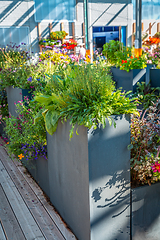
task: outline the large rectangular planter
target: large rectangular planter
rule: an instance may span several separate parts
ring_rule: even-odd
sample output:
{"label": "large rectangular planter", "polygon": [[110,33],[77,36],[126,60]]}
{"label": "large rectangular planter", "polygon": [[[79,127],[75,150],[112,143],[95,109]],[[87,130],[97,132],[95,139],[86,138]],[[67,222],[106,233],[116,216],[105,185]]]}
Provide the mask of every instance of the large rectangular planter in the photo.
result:
{"label": "large rectangular planter", "polygon": [[37,157],[39,158],[35,160],[35,159],[28,161],[27,162],[25,158],[21,160],[23,164],[27,169],[34,179],[46,194],[49,198],[50,194],[49,183],[48,166],[48,160],[42,157]]}
{"label": "large rectangular planter", "polygon": [[137,87],[137,82],[145,82],[145,79],[146,69],[134,69],[128,72],[112,66],[111,71],[113,75],[113,80],[115,81],[117,90],[120,86],[122,89],[122,91],[131,91],[135,92]]}
{"label": "large rectangular planter", "polygon": [[63,124],[59,121],[57,130],[52,136],[48,134],[47,139],[48,164],[49,174],[50,196],[50,200],[61,216],[79,240],[130,240],[130,154],[127,147],[130,142],[130,131],[129,116],[113,116],[118,127],[109,126],[107,119],[106,122],[107,124],[104,130],[100,124],[96,130],[92,129],[88,130],[84,126],[79,126],[78,131],[78,135],[74,134],[70,142],[69,137],[69,131],[71,127],[68,121]]}
{"label": "large rectangular planter", "polygon": [[132,189],[132,240],[159,240],[160,238],[160,183],[157,183],[150,186],[145,186]]}
{"label": "large rectangular planter", "polygon": [[151,87],[156,87],[154,88],[159,87],[160,87],[160,69],[150,69],[150,79]]}
{"label": "large rectangular planter", "polygon": [[7,94],[8,107],[9,113],[13,116],[18,116],[16,109],[16,107],[15,102],[17,105],[18,101],[24,100],[25,95],[26,96],[30,99],[31,99],[32,95],[30,92],[31,90],[26,89],[14,88],[11,86],[10,86],[6,88]]}

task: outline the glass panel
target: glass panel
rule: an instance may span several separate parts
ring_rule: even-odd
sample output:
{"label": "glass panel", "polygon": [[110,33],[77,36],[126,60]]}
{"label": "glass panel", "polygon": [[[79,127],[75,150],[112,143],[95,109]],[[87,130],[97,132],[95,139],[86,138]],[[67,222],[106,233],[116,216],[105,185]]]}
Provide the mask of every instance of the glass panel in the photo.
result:
{"label": "glass panel", "polygon": [[2,37],[0,39],[0,46],[3,46],[16,44],[16,46],[20,45],[22,42],[28,45],[29,48],[30,39],[29,41],[29,28],[27,27],[9,27],[11,28],[7,27],[2,27],[4,26],[0,27],[0,34]]}
{"label": "glass panel", "polygon": [[39,22],[44,20],[53,21],[58,21],[63,20],[74,21],[75,19],[75,0],[34,0],[35,2],[35,21]]}

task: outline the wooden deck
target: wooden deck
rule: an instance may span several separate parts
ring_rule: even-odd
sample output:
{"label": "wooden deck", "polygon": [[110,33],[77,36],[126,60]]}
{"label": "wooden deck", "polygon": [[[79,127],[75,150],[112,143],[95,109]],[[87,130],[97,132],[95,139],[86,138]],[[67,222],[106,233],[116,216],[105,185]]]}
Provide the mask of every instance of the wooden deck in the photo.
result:
{"label": "wooden deck", "polygon": [[[32,178],[23,166],[16,160],[11,160],[3,146],[0,146],[0,240],[47,240],[76,240],[75,236],[72,233],[67,227],[60,217],[56,212],[53,207],[49,202],[38,185]],[[4,144],[2,140],[0,140],[0,145]]]}

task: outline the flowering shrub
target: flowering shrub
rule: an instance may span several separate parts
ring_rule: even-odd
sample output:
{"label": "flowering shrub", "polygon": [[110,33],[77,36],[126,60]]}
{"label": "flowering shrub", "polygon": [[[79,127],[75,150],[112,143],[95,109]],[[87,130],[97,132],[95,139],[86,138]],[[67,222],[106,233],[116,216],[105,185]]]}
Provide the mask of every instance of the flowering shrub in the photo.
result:
{"label": "flowering shrub", "polygon": [[54,31],[56,32],[51,32],[50,34],[50,38],[54,40],[61,40],[65,38],[65,37],[69,34],[64,31]]}
{"label": "flowering shrub", "polygon": [[128,72],[133,69],[143,69],[147,66],[146,63],[146,58],[145,60],[144,56],[140,56],[139,58],[131,56],[126,59],[122,59],[120,63],[120,60],[117,60],[117,62],[116,66],[117,66],[121,69],[119,70],[124,70]]}
{"label": "flowering shrub", "polygon": [[63,45],[62,43],[62,48],[69,50],[72,50],[77,46],[77,42],[75,40],[71,39],[68,41],[66,41]]}
{"label": "flowering shrub", "polygon": [[158,65],[159,59],[160,61],[160,52],[156,52],[150,53],[151,52],[146,52],[147,63],[149,64],[153,64]]}
{"label": "flowering shrub", "polygon": [[132,185],[134,186],[146,184],[150,184],[160,180],[160,168],[159,170],[160,162],[160,120],[159,99],[157,102],[144,111],[140,111],[140,116],[132,116],[131,121],[131,145],[129,145],[129,149],[131,149],[131,171]]}
{"label": "flowering shrub", "polygon": [[61,65],[63,64],[67,64],[71,61],[70,60],[69,56],[63,53],[61,53],[63,52],[58,50],[56,51],[52,51],[48,50],[39,55],[40,60],[45,61],[43,60],[47,60],[48,62],[48,60],[55,64]]}
{"label": "flowering shrub", "polygon": [[25,102],[21,101],[16,105],[18,113],[19,113],[18,117],[16,117],[10,116],[10,117],[6,119],[6,126],[5,130],[9,140],[8,144],[8,148],[10,152],[10,153],[14,154],[18,156],[20,160],[25,157],[26,161],[31,160],[34,158],[37,159],[38,156],[42,156],[46,158],[47,157],[46,142],[46,134],[43,117],[39,118],[39,120],[35,126],[34,123],[34,118],[40,109],[36,102],[30,101],[29,101],[26,96]]}

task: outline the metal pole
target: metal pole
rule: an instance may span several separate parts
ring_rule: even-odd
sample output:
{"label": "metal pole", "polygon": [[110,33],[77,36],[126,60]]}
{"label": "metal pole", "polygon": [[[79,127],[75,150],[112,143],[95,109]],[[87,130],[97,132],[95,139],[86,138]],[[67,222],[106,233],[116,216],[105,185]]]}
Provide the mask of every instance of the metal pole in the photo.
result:
{"label": "metal pole", "polygon": [[85,27],[84,25],[85,31],[85,48],[88,49],[88,0],[84,0],[84,23]]}
{"label": "metal pole", "polygon": [[138,58],[141,54],[142,56],[142,46],[141,31],[142,33],[141,27],[142,11],[142,0],[136,0],[136,28],[135,43],[135,54]]}

